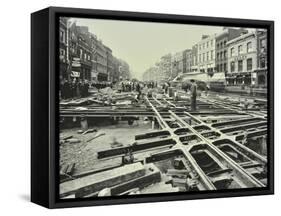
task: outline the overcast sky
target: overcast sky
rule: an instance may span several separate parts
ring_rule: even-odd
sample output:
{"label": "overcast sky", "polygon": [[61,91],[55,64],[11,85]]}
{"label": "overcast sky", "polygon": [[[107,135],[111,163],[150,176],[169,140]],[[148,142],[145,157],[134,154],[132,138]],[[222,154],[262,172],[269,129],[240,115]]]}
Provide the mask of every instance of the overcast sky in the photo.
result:
{"label": "overcast sky", "polygon": [[111,48],[115,57],[123,59],[129,64],[132,71],[132,77],[140,79],[144,71],[151,66],[153,66],[160,58],[162,56],[168,53],[174,53],[191,47],[200,40],[202,34],[214,34],[221,31],[222,27],[205,26],[180,24],[155,23],[147,22],[123,21],[95,19],[89,19],[73,18],[72,21],[76,20],[77,25],[88,26],[90,32],[94,33],[98,38],[102,40],[104,44]]}

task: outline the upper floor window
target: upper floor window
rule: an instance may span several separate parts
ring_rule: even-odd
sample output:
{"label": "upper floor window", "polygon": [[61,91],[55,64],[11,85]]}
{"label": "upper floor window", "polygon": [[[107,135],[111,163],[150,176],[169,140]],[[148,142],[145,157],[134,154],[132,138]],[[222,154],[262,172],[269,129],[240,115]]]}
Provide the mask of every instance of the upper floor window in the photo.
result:
{"label": "upper floor window", "polygon": [[265,68],[266,66],[266,61],[265,57],[261,57],[260,60],[260,66],[261,68]]}
{"label": "upper floor window", "polygon": [[239,45],[238,48],[238,53],[239,55],[243,53],[243,49],[242,45]]}
{"label": "upper floor window", "polygon": [[266,48],[266,39],[262,39],[261,38],[260,43],[261,48]]}
{"label": "upper floor window", "polygon": [[266,43],[266,39],[261,39],[260,42],[260,46],[261,50],[260,48],[261,52],[266,52],[266,45],[267,47]]}
{"label": "upper floor window", "polygon": [[232,73],[233,72],[235,71],[235,63],[236,62],[232,61],[230,66],[232,67],[230,69]]}
{"label": "upper floor window", "polygon": [[247,59],[247,71],[251,71],[252,69],[252,58],[248,58],[250,59]]}
{"label": "upper floor window", "polygon": [[248,42],[247,45],[247,52],[251,52],[252,50],[252,42]]}
{"label": "upper floor window", "polygon": [[234,47],[232,47],[230,51],[230,54],[232,58],[234,55]]}
{"label": "upper floor window", "polygon": [[238,70],[240,73],[243,69],[243,60],[239,60],[238,63]]}
{"label": "upper floor window", "polygon": [[224,59],[228,58],[227,57],[227,51],[225,49],[224,54]]}
{"label": "upper floor window", "polygon": [[60,42],[65,42],[65,32],[62,30],[60,30]]}

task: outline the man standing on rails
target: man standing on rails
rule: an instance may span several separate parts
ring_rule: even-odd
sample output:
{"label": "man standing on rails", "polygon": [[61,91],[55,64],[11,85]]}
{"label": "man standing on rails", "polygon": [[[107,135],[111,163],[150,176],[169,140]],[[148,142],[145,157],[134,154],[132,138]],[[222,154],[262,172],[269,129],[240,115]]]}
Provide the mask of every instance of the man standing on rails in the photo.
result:
{"label": "man standing on rails", "polygon": [[190,99],[190,103],[191,111],[196,111],[197,105],[196,101],[197,93],[197,85],[195,81],[196,80],[191,79],[193,80],[190,80],[191,84],[190,91],[191,95]]}

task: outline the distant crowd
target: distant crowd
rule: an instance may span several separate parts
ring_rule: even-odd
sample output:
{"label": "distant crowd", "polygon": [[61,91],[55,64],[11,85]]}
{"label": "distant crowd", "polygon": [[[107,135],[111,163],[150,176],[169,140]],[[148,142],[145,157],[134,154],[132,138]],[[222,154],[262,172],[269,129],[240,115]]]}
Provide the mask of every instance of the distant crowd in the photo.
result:
{"label": "distant crowd", "polygon": [[122,81],[119,83],[119,87],[118,89],[123,92],[128,92],[135,91],[139,92],[140,91],[144,88],[153,88],[157,87],[157,82],[141,82],[137,81],[125,80],[126,81]]}
{"label": "distant crowd", "polygon": [[[116,83],[103,81],[99,82],[98,81],[94,81],[88,82],[90,81],[75,78],[73,79],[69,79],[71,80],[65,79],[61,80],[60,87],[60,95],[62,99],[69,99],[85,97],[89,96],[89,89],[92,88],[96,89],[98,91],[105,88],[109,88],[118,90],[120,92],[130,92],[134,91],[138,92],[138,97],[139,99],[141,95],[147,95],[150,91],[158,86],[157,82],[152,81],[142,82],[135,80],[124,80]],[[166,92],[169,85],[165,84],[160,86],[162,87]]]}
{"label": "distant crowd", "polygon": [[89,88],[90,86],[87,80],[81,80],[75,79],[71,80],[63,79],[60,84],[60,88],[61,98],[63,99],[78,98],[83,97],[87,97],[89,94]]}

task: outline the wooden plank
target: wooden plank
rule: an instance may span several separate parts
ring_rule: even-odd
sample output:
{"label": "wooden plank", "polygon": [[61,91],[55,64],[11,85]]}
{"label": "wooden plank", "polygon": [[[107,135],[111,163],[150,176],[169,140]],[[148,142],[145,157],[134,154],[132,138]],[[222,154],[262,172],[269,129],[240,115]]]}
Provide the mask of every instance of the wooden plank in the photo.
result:
{"label": "wooden plank", "polygon": [[116,195],[129,190],[137,187],[140,189],[144,188],[157,182],[160,182],[161,180],[161,174],[159,169],[153,164],[149,164],[145,165],[146,170],[146,174],[145,175],[138,178],[134,179],[131,180],[115,186],[111,188],[112,195]]}
{"label": "wooden plank", "polygon": [[113,186],[132,179],[140,177],[145,175],[145,170],[144,166],[140,163],[135,163],[127,165],[114,169],[102,172],[87,176],[77,179],[61,183],[60,186],[60,196],[62,197],[79,192],[79,194],[84,195],[88,194],[93,193],[107,187],[111,187]]}

